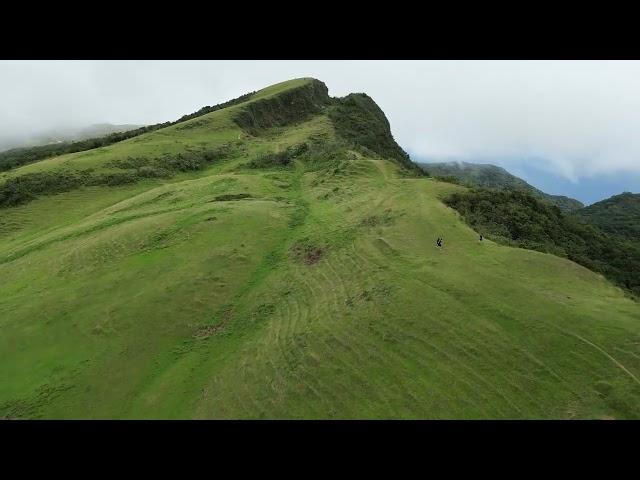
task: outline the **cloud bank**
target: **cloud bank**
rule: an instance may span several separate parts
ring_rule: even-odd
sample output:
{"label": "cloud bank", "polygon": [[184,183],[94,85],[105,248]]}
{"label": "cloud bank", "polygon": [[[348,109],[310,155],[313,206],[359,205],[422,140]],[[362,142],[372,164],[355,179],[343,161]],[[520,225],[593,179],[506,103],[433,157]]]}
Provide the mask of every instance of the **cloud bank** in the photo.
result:
{"label": "cloud bank", "polygon": [[483,158],[504,165],[532,164],[574,181],[604,174],[640,171],[640,62],[634,61],[1,61],[0,67],[0,132],[4,135],[20,135],[54,127],[85,126],[93,123],[146,124],[176,119],[184,114],[290,78],[311,76],[325,81],[332,96],[342,96],[352,92],[367,92],[388,115],[396,140],[416,159],[442,160]]}

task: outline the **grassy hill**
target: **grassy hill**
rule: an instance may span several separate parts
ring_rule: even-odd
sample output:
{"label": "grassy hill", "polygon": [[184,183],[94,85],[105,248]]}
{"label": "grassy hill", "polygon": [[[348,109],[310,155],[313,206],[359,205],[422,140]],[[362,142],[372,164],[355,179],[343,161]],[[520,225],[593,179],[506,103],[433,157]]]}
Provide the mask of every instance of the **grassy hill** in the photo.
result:
{"label": "grassy hill", "polygon": [[[184,122],[230,106],[239,104],[251,99],[255,92],[251,92],[218,105],[204,107],[195,112],[183,116],[177,121],[154,124],[126,130],[108,132],[104,130],[104,126],[97,125],[98,129],[87,129],[82,136],[74,141],[11,149],[0,153],[0,172],[15,168],[47,158],[105,147],[110,145],[154,131]],[[98,135],[92,137],[92,134]]]}
{"label": "grassy hill", "polygon": [[453,179],[464,184],[486,188],[497,189],[507,189],[527,192],[535,197],[557,206],[564,212],[570,212],[582,208],[583,204],[577,200],[564,196],[547,194],[537,189],[521,179],[511,174],[503,168],[489,164],[475,164],[464,162],[444,162],[442,163],[424,163],[419,165],[433,176],[445,179]]}
{"label": "grassy hill", "polygon": [[593,204],[575,212],[576,217],[587,223],[597,227],[609,234],[617,236],[635,242],[640,242],[640,194],[634,194],[626,192]]}
{"label": "grassy hill", "polygon": [[[440,199],[466,188],[420,176],[393,140],[385,118],[373,101],[362,94],[332,100],[321,81],[299,78],[258,91],[246,101],[104,147],[50,158],[4,172],[0,177],[5,203],[0,212],[0,413],[10,418],[640,418],[640,306],[601,276],[560,257],[476,240],[478,235]],[[444,249],[434,247],[437,236],[444,237]]]}
{"label": "grassy hill", "polygon": [[459,211],[470,225],[492,239],[508,245],[531,249],[568,258],[592,270],[603,274],[613,282],[626,289],[636,297],[640,299],[640,244],[627,241],[623,238],[608,235],[599,229],[576,220],[573,216],[564,214],[556,207],[548,204],[523,191],[512,190],[473,189],[467,192],[455,193],[444,199],[444,203]]}

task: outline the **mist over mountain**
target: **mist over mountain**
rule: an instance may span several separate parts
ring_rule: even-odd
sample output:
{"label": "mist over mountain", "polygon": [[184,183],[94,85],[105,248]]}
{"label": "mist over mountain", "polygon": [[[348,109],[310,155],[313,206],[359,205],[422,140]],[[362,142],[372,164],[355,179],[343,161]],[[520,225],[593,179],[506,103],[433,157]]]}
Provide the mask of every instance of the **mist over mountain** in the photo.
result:
{"label": "mist over mountain", "polygon": [[6,133],[4,134],[0,133],[0,151],[9,150],[9,149],[36,146],[75,141],[106,135],[117,132],[123,132],[138,128],[142,125],[134,125],[130,124],[118,125],[107,123],[99,123],[86,126],[60,126],[34,132],[15,133],[11,134]]}
{"label": "mist over mountain", "polygon": [[474,165],[491,165],[505,170],[512,176],[527,183],[533,188],[552,196],[563,196],[577,200],[586,206],[626,191],[640,194],[640,172],[629,170],[622,171],[604,172],[594,176],[580,176],[576,179],[570,179],[559,170],[551,160],[538,157],[528,157],[524,155],[520,157],[483,157],[437,158],[425,157],[409,149],[411,156],[417,163],[425,165],[443,165],[456,164],[469,166]]}
{"label": "mist over mountain", "polygon": [[569,212],[582,208],[583,204],[577,200],[561,195],[550,195],[534,187],[523,180],[511,174],[504,168],[489,164],[481,164],[462,162],[447,162],[443,163],[419,163],[422,168],[431,175],[438,177],[449,177],[463,183],[486,188],[499,189],[513,189],[525,191],[558,207],[565,212]]}
{"label": "mist over mountain", "polygon": [[525,180],[539,189],[548,193],[565,195],[579,200],[587,206],[624,192],[640,193],[640,173],[632,171],[604,172],[595,176],[580,177],[576,180],[570,180],[560,174],[547,164],[543,166],[536,162],[525,162],[508,167],[511,173]]}

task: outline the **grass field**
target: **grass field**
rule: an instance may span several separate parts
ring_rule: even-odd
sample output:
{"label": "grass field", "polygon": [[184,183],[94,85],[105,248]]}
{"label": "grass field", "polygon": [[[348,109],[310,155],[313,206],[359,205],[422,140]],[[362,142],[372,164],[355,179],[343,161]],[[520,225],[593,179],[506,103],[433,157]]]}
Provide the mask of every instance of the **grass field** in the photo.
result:
{"label": "grass field", "polygon": [[[318,114],[292,126],[273,129],[261,136],[247,136],[232,120],[236,106],[186,122],[201,122],[186,130],[181,124],[101,149],[46,160],[5,173],[6,178],[30,172],[105,167],[109,160],[123,156],[154,156],[192,146],[216,146],[239,141],[243,148],[203,170],[116,187],[84,187],[0,211],[0,416],[26,418],[640,418],[640,307],[599,275],[555,256],[484,242],[438,199],[462,187],[425,178],[404,178],[396,163],[357,151],[345,151],[336,168],[313,168],[299,159],[287,168],[249,169],[246,162],[260,153],[297,144],[311,137],[334,138],[327,115]],[[252,102],[303,84],[303,79],[258,92]],[[444,249],[434,247],[438,236],[444,237]]]}

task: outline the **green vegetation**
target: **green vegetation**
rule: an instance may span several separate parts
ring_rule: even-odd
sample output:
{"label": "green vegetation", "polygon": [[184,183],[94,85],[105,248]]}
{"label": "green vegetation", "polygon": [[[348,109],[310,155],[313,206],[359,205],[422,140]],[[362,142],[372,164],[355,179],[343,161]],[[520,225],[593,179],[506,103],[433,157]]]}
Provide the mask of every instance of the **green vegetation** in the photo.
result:
{"label": "green vegetation", "polygon": [[15,206],[34,200],[39,196],[64,192],[84,186],[95,186],[102,185],[113,186],[134,183],[146,178],[169,178],[178,172],[184,172],[201,170],[211,163],[229,155],[229,148],[221,148],[211,151],[190,152],[159,158],[129,158],[113,161],[109,165],[124,171],[95,175],[87,171],[65,171],[29,173],[8,179],[4,184],[0,184],[0,208]]}
{"label": "green vegetation", "polygon": [[409,155],[394,141],[387,118],[382,111],[368,95],[362,93],[358,94],[351,94],[341,99],[336,100],[336,105],[328,112],[335,125],[337,135],[362,151],[362,147],[374,152],[383,158],[393,159],[410,172],[417,176],[422,176],[420,169],[417,165],[410,161]]}
{"label": "green vegetation", "polygon": [[481,189],[475,189],[464,193],[456,193],[445,199],[445,203],[458,211],[471,226],[493,239],[509,245],[536,250],[566,257],[596,272],[600,272],[615,283],[640,297],[640,245],[634,245],[609,236],[594,228],[576,221],[572,218],[563,215],[559,208],[545,203],[524,192]]}
{"label": "green vegetation", "polygon": [[576,217],[589,224],[599,228],[605,232],[628,240],[634,242],[640,242],[640,194],[634,194],[627,192],[621,194],[591,205],[575,212]]}
{"label": "green vegetation", "polygon": [[[60,143],[31,147],[13,149],[0,153],[0,171],[4,171],[51,157],[94,149],[106,146],[150,132],[181,123],[207,114],[222,109],[245,102],[253,96],[253,92],[214,106],[207,106],[191,114],[185,115],[173,122],[166,122],[142,127],[120,132],[111,133],[104,136],[86,139],[69,143]],[[182,128],[193,128],[191,123]]]}
{"label": "green vegetation", "polygon": [[[242,103],[102,148],[46,159],[4,173],[0,186],[32,174],[83,176],[136,175],[136,181],[114,185],[86,183],[54,192],[49,186],[37,188],[31,201],[0,209],[0,417],[22,418],[640,418],[640,306],[601,276],[563,257],[482,241],[441,199],[466,188],[415,175],[398,160],[373,149],[392,140],[357,145],[336,124],[335,101],[310,108],[314,81],[300,78],[259,91],[248,101],[252,103],[284,95],[307,105],[290,117],[277,110],[287,103],[275,102],[255,108],[273,111],[274,120],[259,112],[254,123],[237,120],[248,107]],[[138,172],[163,168],[182,155],[168,175],[138,177]],[[201,163],[188,155],[222,150],[226,154]],[[445,238],[444,249],[434,247],[438,236]],[[362,120],[375,125],[379,118]]]}
{"label": "green vegetation", "polygon": [[266,168],[289,167],[293,165],[293,160],[306,152],[309,148],[307,144],[295,145],[297,146],[290,147],[283,151],[279,152],[271,152],[262,154],[251,160],[247,165],[250,168]]}
{"label": "green vegetation", "polygon": [[331,102],[327,88],[323,83],[313,79],[300,85],[282,92],[278,95],[273,95],[259,98],[252,102],[246,103],[239,111],[234,120],[244,131],[252,135],[258,135],[268,129],[275,127],[279,127],[306,120],[312,115],[320,113]]}
{"label": "green vegetation", "polygon": [[547,194],[537,189],[521,179],[512,175],[503,168],[488,164],[475,164],[464,162],[446,162],[438,163],[420,164],[423,169],[433,176],[443,181],[467,186],[471,188],[478,187],[493,189],[503,189],[523,191],[535,197],[558,207],[565,212],[575,211],[583,207],[582,203],[574,199],[563,196]]}

